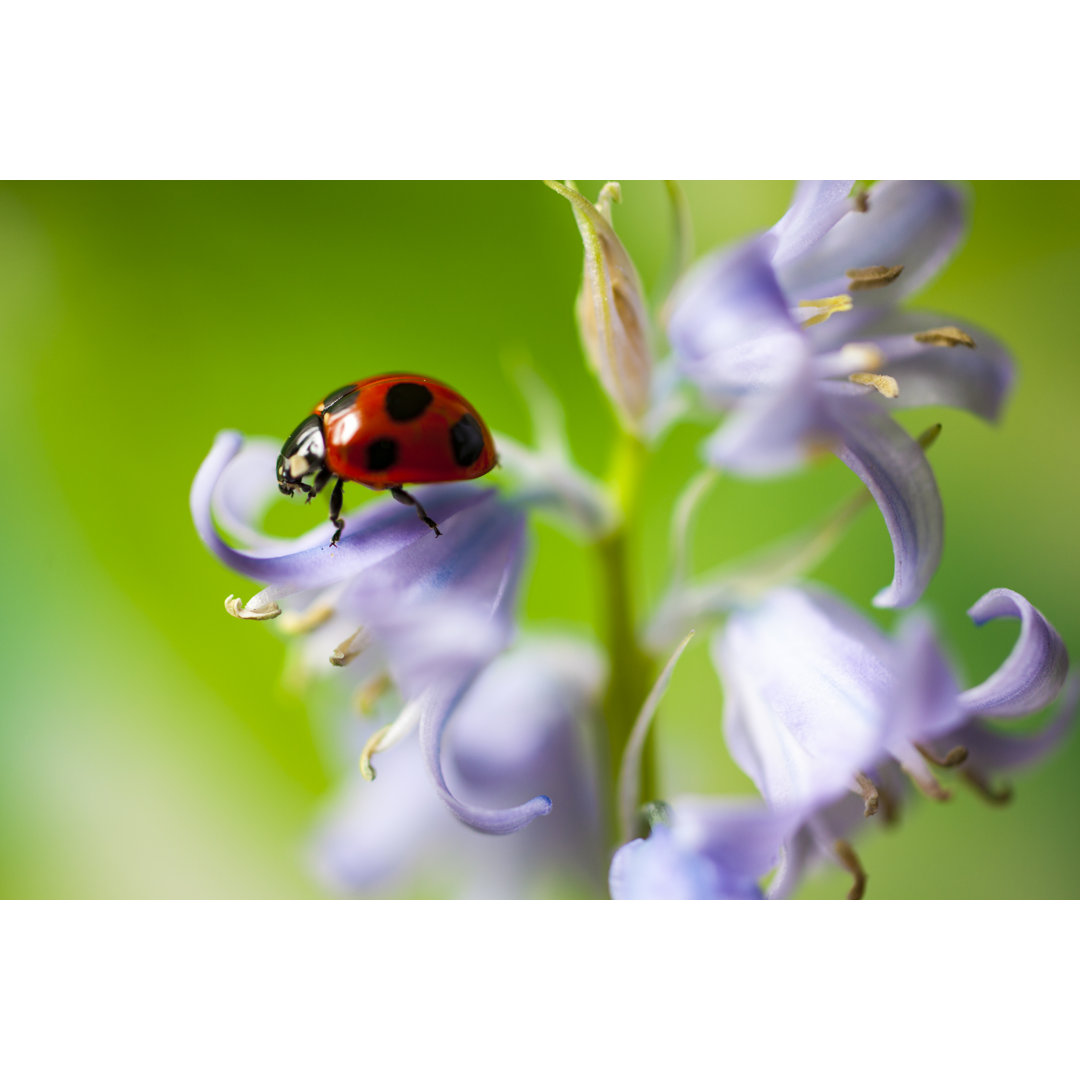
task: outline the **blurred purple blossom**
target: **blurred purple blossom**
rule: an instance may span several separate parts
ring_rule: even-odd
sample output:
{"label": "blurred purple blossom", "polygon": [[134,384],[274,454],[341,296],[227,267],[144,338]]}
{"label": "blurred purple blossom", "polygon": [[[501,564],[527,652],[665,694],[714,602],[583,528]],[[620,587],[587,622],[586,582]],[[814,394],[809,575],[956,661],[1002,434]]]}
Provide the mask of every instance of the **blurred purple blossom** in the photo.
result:
{"label": "blurred purple blossom", "polygon": [[710,463],[747,476],[771,475],[794,468],[823,450],[831,450],[866,483],[885,519],[894,546],[894,581],[874,598],[877,606],[904,607],[917,601],[940,561],[943,535],[942,509],[936,483],[921,447],[888,414],[896,406],[943,405],[963,408],[990,420],[996,419],[1013,380],[1008,351],[982,330],[938,315],[898,311],[897,303],[931,278],[949,258],[965,230],[965,204],[958,188],[930,181],[886,181],[853,196],[851,180],[800,183],[788,213],[766,234],[706,258],[687,276],[673,299],[668,331],[683,373],[713,406],[732,413],[705,447]]}

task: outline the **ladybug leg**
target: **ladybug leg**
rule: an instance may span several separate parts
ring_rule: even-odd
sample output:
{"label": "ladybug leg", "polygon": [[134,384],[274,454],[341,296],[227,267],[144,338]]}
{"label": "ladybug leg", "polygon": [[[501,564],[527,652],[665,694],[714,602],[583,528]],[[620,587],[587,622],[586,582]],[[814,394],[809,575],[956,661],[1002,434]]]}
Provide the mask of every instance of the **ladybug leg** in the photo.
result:
{"label": "ladybug leg", "polygon": [[436,537],[442,535],[435,521],[428,516],[419,502],[412,496],[404,491],[402,487],[398,486],[389,488],[391,494],[396,501],[402,504],[415,507],[419,518],[434,531]]}
{"label": "ladybug leg", "polygon": [[331,541],[331,547],[336,546],[341,537],[345,524],[341,516],[343,501],[343,488],[344,480],[339,478],[333,489],[330,500],[330,520],[337,527]]}
{"label": "ladybug leg", "polygon": [[313,499],[319,495],[327,483],[333,475],[329,469],[322,469],[316,476],[311,486],[302,485],[303,489],[307,492],[307,498],[306,502],[310,503]]}

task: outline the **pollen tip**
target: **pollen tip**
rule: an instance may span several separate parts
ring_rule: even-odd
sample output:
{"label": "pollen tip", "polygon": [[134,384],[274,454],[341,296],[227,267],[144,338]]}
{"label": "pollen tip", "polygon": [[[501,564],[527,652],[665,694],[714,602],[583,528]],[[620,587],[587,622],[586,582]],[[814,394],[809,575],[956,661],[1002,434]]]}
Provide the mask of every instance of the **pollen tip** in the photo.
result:
{"label": "pollen tip", "polygon": [[246,607],[240,597],[231,595],[226,598],[224,605],[227,612],[234,617],[245,620],[262,621],[272,619],[281,615],[281,609],[276,603],[272,603],[262,608],[250,608]]}
{"label": "pollen tip", "polygon": [[943,347],[955,347],[961,345],[972,349],[976,347],[974,339],[964,331],[955,326],[943,326],[914,334],[914,339],[920,343]]}
{"label": "pollen tip", "polygon": [[849,380],[854,383],[870,387],[888,399],[896,399],[899,395],[899,387],[896,379],[890,376],[868,372],[857,372],[848,376]]}
{"label": "pollen tip", "polygon": [[849,288],[854,291],[883,287],[889,285],[899,277],[905,267],[901,264],[893,266],[879,265],[850,269],[845,272],[851,283]]}
{"label": "pollen tip", "polygon": [[924,430],[919,436],[917,441],[924,450],[929,449],[936,441],[942,430],[942,424],[937,423]]}

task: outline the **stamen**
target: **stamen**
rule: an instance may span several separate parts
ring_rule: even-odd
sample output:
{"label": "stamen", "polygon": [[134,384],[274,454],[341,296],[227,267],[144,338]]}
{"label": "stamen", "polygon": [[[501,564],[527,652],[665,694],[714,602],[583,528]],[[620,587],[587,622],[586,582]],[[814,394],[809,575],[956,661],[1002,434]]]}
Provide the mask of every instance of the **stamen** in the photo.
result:
{"label": "stamen", "polygon": [[952,792],[942,787],[934,776],[927,770],[911,768],[904,764],[904,770],[921,793],[927,797],[939,802],[951,800]]}
{"label": "stamen", "polygon": [[858,190],[854,196],[854,210],[863,214],[869,210],[869,191],[864,187]]}
{"label": "stamen", "polygon": [[883,396],[890,399],[896,399],[899,395],[899,388],[896,379],[890,376],[865,372],[860,372],[849,375],[849,381],[871,387],[876,390]]}
{"label": "stamen", "polygon": [[1006,783],[996,790],[992,789],[986,778],[980,774],[968,769],[962,769],[958,774],[984,801],[995,806],[1003,806],[1010,802],[1014,793],[1011,785]]}
{"label": "stamen", "polygon": [[852,298],[846,294],[839,295],[825,298],[799,301],[797,307],[802,308],[815,308],[819,310],[803,322],[802,326],[811,326],[824,322],[834,314],[852,310]]}
{"label": "stamen", "polygon": [[942,424],[938,423],[928,428],[920,434],[916,440],[924,450],[928,450],[936,441],[940,434],[942,429]]}
{"label": "stamen", "polygon": [[845,272],[851,283],[850,287],[852,291],[883,287],[895,281],[900,275],[904,268],[902,264],[890,267],[882,265],[850,269]]}
{"label": "stamen", "polygon": [[301,614],[286,612],[279,625],[284,632],[291,635],[296,635],[309,632],[324,624],[333,616],[335,610],[332,606],[324,604],[316,604]]}
{"label": "stamen", "polygon": [[878,812],[880,800],[879,792],[875,784],[863,772],[855,773],[856,792],[864,799],[864,817],[871,817]]}
{"label": "stamen", "polygon": [[378,701],[389,688],[391,682],[387,674],[383,673],[362,684],[357,688],[353,698],[353,704],[356,710],[362,715],[369,715]]}
{"label": "stamen", "polygon": [[840,353],[841,359],[852,368],[870,371],[875,371],[881,367],[887,358],[882,349],[872,343],[848,343],[841,348]]}
{"label": "stamen", "polygon": [[965,762],[968,756],[968,751],[965,746],[959,745],[951,749],[943,758],[938,756],[928,747],[922,744],[915,744],[916,749],[927,761],[944,768],[953,768]]}
{"label": "stamen", "polygon": [[425,706],[425,696],[423,695],[407,704],[398,716],[392,723],[377,730],[368,740],[362,750],[358,765],[362,775],[367,781],[373,781],[376,777],[376,773],[371,763],[371,759],[375,753],[389,749],[414,729],[419,722]]}
{"label": "stamen", "polygon": [[977,347],[971,336],[956,326],[945,326],[914,334],[914,339],[918,342],[935,346],[950,347],[961,345],[971,348]]}
{"label": "stamen", "polygon": [[376,772],[371,763],[372,756],[382,748],[382,741],[393,725],[389,724],[379,729],[367,740],[362,750],[359,761],[359,769],[364,779],[370,782],[376,779]]}
{"label": "stamen", "polygon": [[834,850],[841,864],[854,878],[853,884],[847,895],[848,900],[862,900],[865,894],[868,877],[855,851],[847,841],[837,840],[834,846]]}
{"label": "stamen", "polygon": [[272,603],[262,608],[247,608],[240,597],[231,595],[226,598],[224,606],[227,612],[234,617],[247,620],[262,621],[272,619],[281,615],[281,609],[276,603]]}
{"label": "stamen", "polygon": [[362,653],[372,643],[372,636],[365,627],[361,627],[337,647],[330,655],[330,663],[335,666],[344,667]]}

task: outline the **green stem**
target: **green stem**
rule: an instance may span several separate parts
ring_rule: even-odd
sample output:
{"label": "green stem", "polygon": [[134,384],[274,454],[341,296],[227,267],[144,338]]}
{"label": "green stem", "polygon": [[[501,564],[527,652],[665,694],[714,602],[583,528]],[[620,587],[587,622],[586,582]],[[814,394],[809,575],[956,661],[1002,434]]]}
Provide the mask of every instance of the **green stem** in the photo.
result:
{"label": "green stem", "polygon": [[[641,476],[646,452],[645,445],[630,433],[622,432],[614,452],[609,488],[619,510],[619,525],[595,546],[600,564],[604,609],[604,635],[610,662],[610,675],[603,706],[605,760],[601,763],[612,843],[619,841],[616,796],[618,771],[634,722],[651,685],[652,662],[639,646],[637,638],[637,617],[630,540],[636,517]],[[646,800],[654,797],[655,775],[651,738],[643,756],[642,797]]]}

